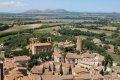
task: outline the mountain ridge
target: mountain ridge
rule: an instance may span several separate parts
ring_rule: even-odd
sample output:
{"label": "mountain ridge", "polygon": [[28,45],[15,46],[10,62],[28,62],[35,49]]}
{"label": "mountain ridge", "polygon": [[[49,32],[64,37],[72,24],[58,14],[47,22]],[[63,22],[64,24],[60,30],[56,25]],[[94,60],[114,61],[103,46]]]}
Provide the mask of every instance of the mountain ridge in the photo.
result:
{"label": "mountain ridge", "polygon": [[70,12],[64,9],[57,9],[53,10],[49,9],[42,10],[36,9],[32,9],[28,10],[22,13],[30,14],[34,14],[45,13],[67,13]]}

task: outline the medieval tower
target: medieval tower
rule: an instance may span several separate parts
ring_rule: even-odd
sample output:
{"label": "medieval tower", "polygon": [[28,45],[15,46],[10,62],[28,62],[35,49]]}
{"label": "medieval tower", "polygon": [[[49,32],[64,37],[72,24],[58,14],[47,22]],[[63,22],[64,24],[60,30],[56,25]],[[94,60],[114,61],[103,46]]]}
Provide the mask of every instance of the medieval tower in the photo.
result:
{"label": "medieval tower", "polygon": [[76,51],[77,50],[81,52],[82,50],[82,38],[81,40],[79,36],[77,39],[76,47]]}

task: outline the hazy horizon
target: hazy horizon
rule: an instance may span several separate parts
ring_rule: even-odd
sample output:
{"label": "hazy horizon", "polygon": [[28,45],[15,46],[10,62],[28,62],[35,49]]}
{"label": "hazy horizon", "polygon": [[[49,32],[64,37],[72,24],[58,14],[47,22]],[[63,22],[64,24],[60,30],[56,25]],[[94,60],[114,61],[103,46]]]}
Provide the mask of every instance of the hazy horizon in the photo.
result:
{"label": "hazy horizon", "polygon": [[96,0],[83,0],[85,1],[81,0],[77,1],[73,0],[63,0],[65,1],[61,0],[38,0],[40,1],[36,0],[1,0],[0,3],[0,12],[18,13],[24,12],[24,11],[32,9],[40,9],[38,10],[53,9],[51,10],[56,9],[64,9],[68,11],[79,12],[104,12],[108,13],[115,12],[120,12],[120,8],[118,7],[120,7],[119,2],[120,4],[120,0],[98,0],[100,1]]}

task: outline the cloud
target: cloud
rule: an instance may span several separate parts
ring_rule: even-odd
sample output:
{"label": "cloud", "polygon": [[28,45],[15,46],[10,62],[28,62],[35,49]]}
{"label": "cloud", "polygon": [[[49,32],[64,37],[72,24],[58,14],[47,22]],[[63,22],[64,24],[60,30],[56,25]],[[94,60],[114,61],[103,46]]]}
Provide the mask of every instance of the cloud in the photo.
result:
{"label": "cloud", "polygon": [[6,7],[14,6],[15,7],[20,7],[24,6],[24,4],[20,2],[16,1],[9,1],[5,2],[0,2],[0,6],[1,8]]}

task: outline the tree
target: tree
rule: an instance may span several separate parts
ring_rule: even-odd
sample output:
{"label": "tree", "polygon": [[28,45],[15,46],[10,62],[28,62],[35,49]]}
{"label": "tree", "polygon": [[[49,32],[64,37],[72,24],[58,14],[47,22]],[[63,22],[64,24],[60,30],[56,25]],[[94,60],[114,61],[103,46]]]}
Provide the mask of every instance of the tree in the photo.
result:
{"label": "tree", "polygon": [[119,52],[118,46],[114,46],[114,53],[116,54],[120,53]]}

